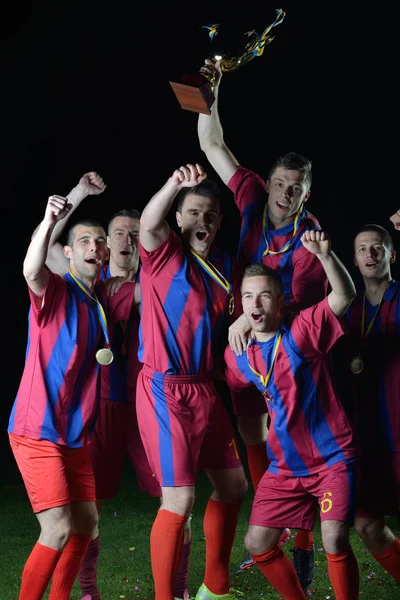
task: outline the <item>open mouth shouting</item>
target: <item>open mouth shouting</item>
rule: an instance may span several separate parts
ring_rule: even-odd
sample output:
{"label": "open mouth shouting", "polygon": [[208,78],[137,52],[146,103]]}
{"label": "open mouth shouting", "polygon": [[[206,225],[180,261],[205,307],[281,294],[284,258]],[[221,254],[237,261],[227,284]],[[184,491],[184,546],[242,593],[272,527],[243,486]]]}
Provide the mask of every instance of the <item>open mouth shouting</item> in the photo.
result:
{"label": "open mouth shouting", "polygon": [[125,256],[123,257],[128,257],[132,255],[132,252],[128,250],[124,249],[125,250],[120,250],[120,255]]}
{"label": "open mouth shouting", "polygon": [[201,230],[197,231],[195,235],[196,235],[197,240],[201,242],[204,242],[208,236],[208,232],[205,230]]}
{"label": "open mouth shouting", "polygon": [[85,262],[89,264],[100,265],[102,264],[100,260],[96,257],[92,257],[85,259]]}
{"label": "open mouth shouting", "polygon": [[290,208],[290,204],[286,202],[281,201],[277,201],[276,203],[278,208],[281,210],[288,210],[286,209]]}
{"label": "open mouth shouting", "polygon": [[251,314],[251,316],[252,320],[256,323],[260,323],[261,322],[263,318],[263,314],[258,311],[253,311]]}
{"label": "open mouth shouting", "polygon": [[377,263],[373,261],[369,261],[364,265],[369,269],[373,269],[378,267]]}

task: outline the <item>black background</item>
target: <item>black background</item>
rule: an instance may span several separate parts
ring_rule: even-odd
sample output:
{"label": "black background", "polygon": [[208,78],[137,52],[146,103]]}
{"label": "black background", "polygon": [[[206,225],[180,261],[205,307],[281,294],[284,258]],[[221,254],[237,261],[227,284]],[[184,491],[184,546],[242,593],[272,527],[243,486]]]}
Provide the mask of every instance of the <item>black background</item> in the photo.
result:
{"label": "black background", "polygon": [[[239,39],[251,28],[261,33],[274,19],[277,5],[270,2],[208,3],[199,6],[191,2],[103,3],[57,1],[15,6],[13,14],[1,19],[0,69],[1,75],[1,167],[0,190],[2,202],[2,346],[3,384],[1,409],[2,439],[22,371],[27,331],[28,296],[22,274],[22,262],[33,230],[41,219],[49,194],[67,194],[85,171],[97,170],[109,186],[103,196],[87,198],[72,218],[91,216],[105,223],[113,212],[129,206],[141,209],[179,165],[198,161],[209,167],[198,145],[195,114],[181,110],[168,82],[186,72],[196,72],[212,49],[204,24],[221,22],[221,39]],[[220,95],[220,112],[227,144],[241,164],[266,177],[270,165],[279,155],[294,149],[313,160],[314,181],[308,207],[332,237],[334,248],[359,282],[352,264],[352,234],[362,223],[374,221],[394,232],[388,217],[399,207],[398,188],[398,96],[394,93],[398,86],[396,17],[389,3],[370,3],[368,10],[357,3],[300,1],[281,5],[288,14],[264,54],[236,72],[224,75]],[[222,241],[234,251],[239,222],[231,193],[224,187],[225,223],[221,233]],[[210,177],[217,177],[211,168],[206,168]]]}

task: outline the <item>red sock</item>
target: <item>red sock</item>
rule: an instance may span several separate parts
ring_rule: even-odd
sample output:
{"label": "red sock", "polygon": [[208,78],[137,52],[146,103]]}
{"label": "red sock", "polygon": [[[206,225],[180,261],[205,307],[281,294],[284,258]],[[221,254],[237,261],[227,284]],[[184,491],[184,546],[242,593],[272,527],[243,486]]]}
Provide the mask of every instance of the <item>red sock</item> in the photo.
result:
{"label": "red sock", "polygon": [[69,600],[72,587],[79,571],[80,565],[86,552],[88,546],[91,539],[91,535],[85,535],[73,533],[70,538],[63,551],[60,559],[54,572],[53,579],[50,591],[49,600]]}
{"label": "red sock", "polygon": [[183,599],[185,591],[188,589],[188,578],[189,574],[190,554],[192,540],[187,541],[189,542],[183,544],[181,557],[174,588],[174,598],[178,598]]}
{"label": "red sock", "polygon": [[155,587],[155,595],[157,600],[173,600],[174,596],[173,592],[182,550],[186,517],[163,509],[158,512],[151,531],[150,538],[151,560],[153,576]]}
{"label": "red sock", "polygon": [[43,596],[46,590],[52,575],[61,556],[61,552],[55,550],[49,547],[41,545],[38,541],[34,547],[25,564],[22,575],[22,582],[20,591],[19,600],[40,600]]}
{"label": "red sock", "polygon": [[80,567],[79,576],[79,582],[83,595],[88,595],[92,596],[93,600],[98,600],[99,596],[99,592],[97,586],[97,566],[100,550],[100,540],[99,536],[95,539],[90,541],[85,555]]}
{"label": "red sock", "polygon": [[252,556],[260,570],[266,578],[271,584],[285,600],[305,600],[306,597],[302,589],[292,562],[282,550],[276,545],[269,550],[262,554]]}
{"label": "red sock", "polygon": [[390,575],[400,584],[400,541],[396,538],[393,543],[385,551],[378,554],[373,554],[373,556]]}
{"label": "red sock", "polygon": [[210,499],[207,505],[204,520],[204,533],[206,540],[206,566],[204,583],[212,593],[220,595],[229,593],[230,583],[229,566],[231,553],[237,526],[240,503],[230,504],[220,502]]}
{"label": "red sock", "polygon": [[314,544],[314,540],[312,531],[298,530],[295,537],[294,544],[294,549],[302,549],[308,551],[313,549]]}
{"label": "red sock", "polygon": [[255,445],[246,445],[246,449],[247,453],[248,463],[250,474],[253,485],[254,491],[256,491],[259,482],[268,468],[270,462],[267,455],[266,448],[266,443],[265,442]]}
{"label": "red sock", "polygon": [[331,554],[326,552],[328,563],[328,572],[336,600],[357,600],[359,596],[359,574],[357,561],[350,546],[347,551],[339,554]]}

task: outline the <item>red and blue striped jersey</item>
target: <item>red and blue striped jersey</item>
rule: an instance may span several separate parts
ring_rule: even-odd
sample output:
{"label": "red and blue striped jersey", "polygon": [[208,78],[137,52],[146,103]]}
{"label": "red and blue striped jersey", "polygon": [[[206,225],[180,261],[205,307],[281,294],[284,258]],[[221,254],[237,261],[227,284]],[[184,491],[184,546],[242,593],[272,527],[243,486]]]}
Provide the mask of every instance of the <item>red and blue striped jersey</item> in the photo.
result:
{"label": "red and blue striped jersey", "polygon": [[[225,347],[226,337],[222,349],[219,347],[221,334],[227,320],[229,297],[227,293],[197,262],[175,233],[171,231],[169,237],[155,250],[148,252],[139,244],[142,267],[141,272],[141,290],[142,310],[140,328],[139,360],[157,372],[172,375],[197,375],[209,372],[215,367],[218,356],[222,357]],[[242,268],[229,254],[213,250],[209,257],[210,261],[226,279],[232,283],[232,289],[235,300],[235,313],[231,317],[236,318],[242,313],[240,291]]]}
{"label": "red and blue striped jersey", "polygon": [[[31,307],[29,313],[29,330],[25,364],[19,388],[10,417],[8,432],[38,440],[43,439],[73,448],[85,445],[89,440],[94,428],[97,416],[100,387],[99,366],[95,358],[96,351],[104,345],[104,339],[99,320],[96,303],[83,292],[69,274],[62,277],[49,272],[49,280],[41,307],[37,308],[34,295],[30,289]],[[107,297],[103,283],[97,282],[95,291],[106,313],[109,322],[128,318],[133,302],[134,284],[126,284],[112,297]]]}
{"label": "red and blue striped jersey", "polygon": [[[337,463],[354,458],[358,453],[349,421],[335,390],[326,355],[343,333],[340,323],[330,308],[327,298],[314,306],[304,310],[294,317],[292,324],[284,324],[281,329],[282,337],[277,350],[274,366],[267,388],[269,399],[266,403],[271,420],[267,443],[268,456],[271,462],[268,470],[282,475],[300,477],[316,473]],[[264,377],[270,369],[275,338],[263,343],[253,340],[248,349],[248,355],[236,356],[228,346],[225,353],[227,383],[233,391],[241,392],[247,387],[254,385],[262,392],[266,389],[249,365]]]}
{"label": "red and blue striped jersey", "polygon": [[[301,236],[305,230],[316,229],[321,229],[318,220],[304,208],[300,216],[297,232],[293,238],[294,223],[290,223],[282,228],[274,230],[269,228],[263,233],[263,214],[268,197],[263,180],[253,172],[243,167],[239,167],[228,183],[228,187],[233,191],[236,203],[240,211],[242,220],[239,244],[238,258],[246,264],[261,263],[279,272],[284,288],[285,304],[290,305],[293,310],[298,311],[311,306],[322,300],[326,296],[327,288],[327,279],[322,266],[318,258],[304,247],[301,241]],[[279,254],[263,254],[267,248],[264,233],[265,233],[270,250],[276,252],[282,249],[288,241],[293,240],[288,250]]]}
{"label": "red and blue striped jersey", "polygon": [[400,282],[393,280],[384,293],[380,307],[372,306],[365,298],[365,330],[367,330],[376,313],[371,329],[367,336],[364,344],[361,343],[362,327],[362,311],[364,291],[359,292],[347,312],[349,340],[349,361],[360,354],[365,366],[360,374],[351,376],[356,400],[356,419],[357,429],[364,451],[376,450],[393,453],[400,451],[400,412],[399,408],[400,396]]}
{"label": "red and blue striped jersey", "polygon": [[[114,361],[109,365],[101,365],[101,397],[110,401],[123,402],[134,402],[136,395],[136,387],[137,377],[142,365],[138,360],[139,332],[140,315],[137,306],[132,306],[131,314],[129,319],[115,323],[110,323],[108,328],[111,347],[114,355]],[[101,280],[112,278],[108,264],[103,269],[101,273]]]}

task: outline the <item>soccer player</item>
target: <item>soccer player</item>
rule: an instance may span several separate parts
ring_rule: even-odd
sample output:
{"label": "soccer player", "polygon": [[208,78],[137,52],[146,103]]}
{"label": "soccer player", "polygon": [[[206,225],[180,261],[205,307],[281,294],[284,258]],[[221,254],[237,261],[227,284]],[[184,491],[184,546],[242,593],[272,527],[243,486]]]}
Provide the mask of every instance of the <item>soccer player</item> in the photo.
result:
{"label": "soccer player", "polygon": [[[362,451],[361,464],[360,489],[354,527],[361,537],[376,560],[400,583],[400,542],[385,524],[384,516],[390,514],[399,515],[400,485],[400,425],[398,399],[400,384],[400,283],[392,279],[391,267],[396,257],[392,238],[387,230],[376,224],[367,224],[360,228],[354,240],[354,261],[364,281],[364,290],[360,291],[348,311],[350,353],[348,362],[351,372],[351,380],[356,400],[356,425]],[[397,229],[400,223],[399,213],[390,217]]]}
{"label": "soccer player", "polygon": [[[141,365],[138,359],[138,345],[139,311],[134,305],[129,320],[113,324],[109,332],[111,347],[115,356],[112,364],[101,366],[101,396],[98,420],[91,441],[90,447],[96,486],[96,505],[100,516],[105,500],[115,498],[118,494],[124,459],[126,455],[135,470],[139,489],[155,497],[161,497],[161,489],[150,468],[139,433],[136,414],[136,381]],[[109,261],[100,274],[101,279],[122,276],[128,281],[136,281],[139,271],[139,260],[138,239],[140,223],[140,213],[134,209],[121,209],[109,219],[107,242],[109,250]],[[71,213],[54,229],[46,262],[47,266],[62,275],[69,269],[60,243],[54,241],[60,236],[66,221],[87,195],[105,187],[97,174],[92,172],[83,175],[78,184],[67,196],[72,205]],[[100,550],[100,538],[98,528],[90,543],[80,569],[79,578],[84,600],[101,600],[97,584],[97,566]],[[175,597],[180,598],[188,597],[187,589],[191,538],[190,520],[187,521],[181,563],[175,586]]]}
{"label": "soccer player", "polygon": [[231,389],[239,391],[254,385],[262,392],[271,420],[268,438],[268,453],[271,462],[256,491],[245,544],[261,571],[282,597],[288,600],[298,600],[306,598],[292,563],[277,544],[283,526],[312,530],[319,501],[322,537],[328,560],[328,573],[337,600],[354,600],[358,598],[358,566],[349,543],[349,528],[352,524],[357,483],[356,461],[357,451],[349,422],[334,387],[326,355],[343,333],[339,318],[344,314],[355,294],[354,285],[346,270],[332,251],[326,233],[319,231],[305,231],[301,238],[305,249],[317,257],[325,271],[332,289],[327,298],[312,307],[302,311],[290,321],[284,318],[284,289],[278,272],[258,263],[246,268],[241,287],[243,310],[251,328],[245,353],[237,357],[228,345],[225,353],[227,381]]}
{"label": "soccer player", "polygon": [[94,221],[78,221],[70,231],[64,252],[69,261],[69,271],[64,278],[52,273],[45,266],[49,242],[56,223],[66,217],[70,209],[67,197],[51,196],[47,203],[45,214],[29,246],[24,262],[23,272],[28,286],[31,302],[28,345],[25,365],[17,396],[11,413],[8,429],[11,447],[26,487],[32,507],[40,524],[40,536],[23,569],[20,600],[40,600],[53,576],[49,600],[67,600],[98,519],[95,501],[94,479],[88,445],[96,421],[99,397],[99,363],[110,359],[111,353],[108,342],[107,320],[116,321],[128,318],[134,300],[135,284],[124,284],[116,294],[107,297],[105,285],[97,280],[108,254],[105,231]]}
{"label": "soccer player", "polygon": [[[234,194],[236,204],[240,211],[242,222],[238,255],[245,265],[258,262],[277,270],[280,275],[284,289],[285,304],[290,306],[294,311],[309,307],[325,297],[328,288],[324,270],[314,254],[307,252],[300,240],[304,230],[320,229],[317,219],[304,208],[310,195],[312,179],[311,162],[297,153],[291,152],[279,158],[272,166],[266,184],[258,175],[240,165],[225,143],[218,111],[219,86],[222,73],[218,62],[214,65],[208,58],[201,71],[215,80],[214,93],[216,99],[211,109],[211,116],[200,114],[198,121],[198,134],[201,147],[210,163],[222,180]],[[265,449],[267,433],[267,414],[262,397],[242,402],[233,393],[233,407],[237,418],[238,428],[246,447],[250,474],[255,490],[269,463]],[[298,531],[295,540],[294,562],[305,590],[312,583],[314,570],[314,549],[312,532]],[[244,317],[230,327],[230,343],[238,354],[245,350],[243,327],[247,323]],[[251,566],[252,560],[245,559],[240,568]]]}
{"label": "soccer player", "polygon": [[[173,600],[173,585],[181,549],[184,525],[194,503],[196,469],[205,469],[214,489],[205,511],[206,567],[204,583],[197,593],[197,600],[229,600],[229,561],[235,534],[240,506],[247,489],[247,483],[238,453],[234,432],[221,398],[217,395],[212,379],[217,360],[216,351],[219,333],[228,312],[240,314],[240,279],[235,274],[236,268],[229,256],[218,252],[212,246],[222,218],[218,186],[208,179],[201,165],[188,164],[176,170],[142,211],[139,245],[142,264],[141,275],[142,306],[140,359],[144,365],[138,377],[137,409],[140,432],[152,468],[162,486],[162,504],[153,525],[150,540],[152,568],[157,600]],[[176,217],[182,236],[182,240],[171,230],[165,219],[179,193]]]}

